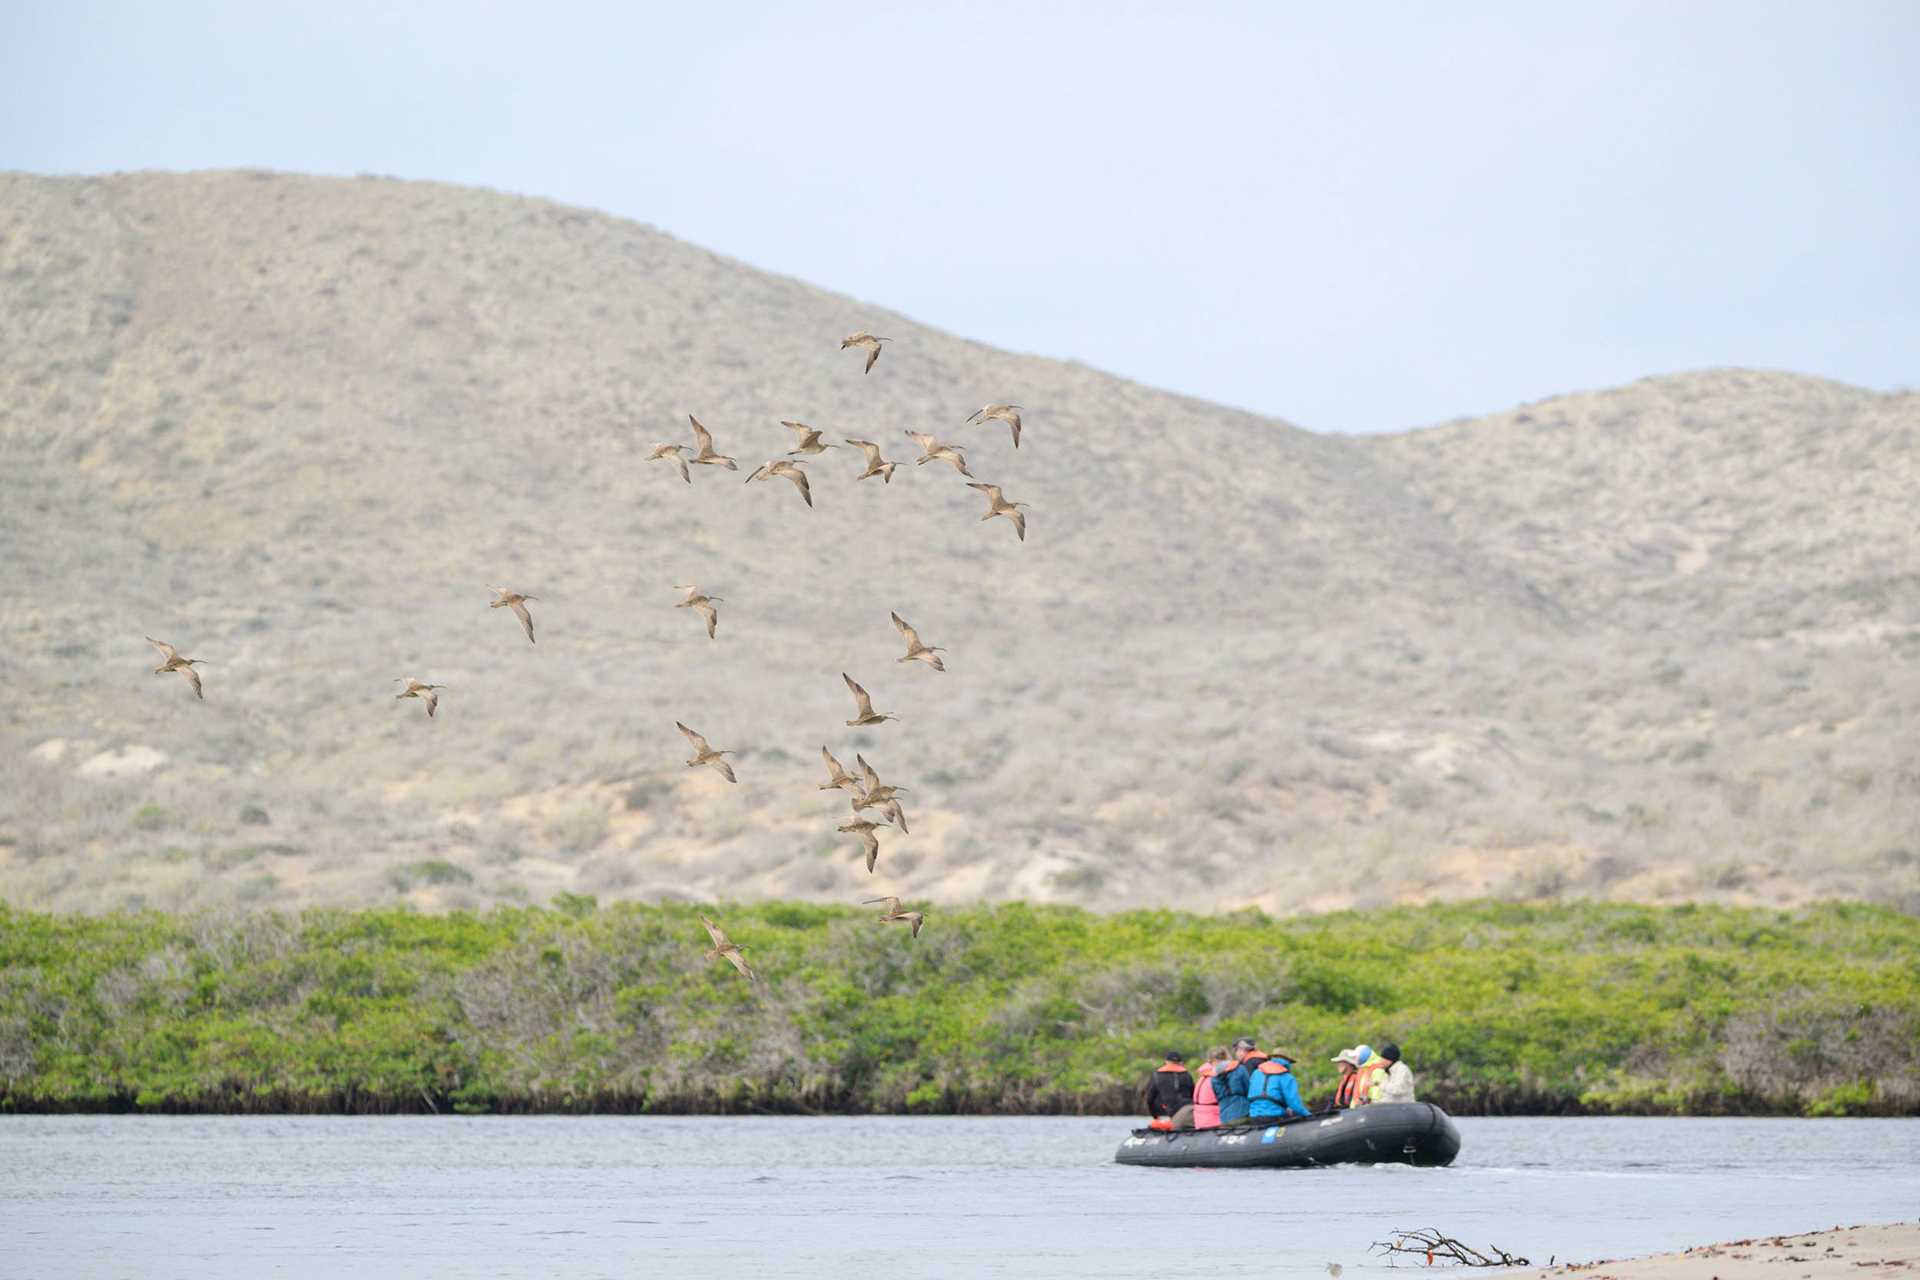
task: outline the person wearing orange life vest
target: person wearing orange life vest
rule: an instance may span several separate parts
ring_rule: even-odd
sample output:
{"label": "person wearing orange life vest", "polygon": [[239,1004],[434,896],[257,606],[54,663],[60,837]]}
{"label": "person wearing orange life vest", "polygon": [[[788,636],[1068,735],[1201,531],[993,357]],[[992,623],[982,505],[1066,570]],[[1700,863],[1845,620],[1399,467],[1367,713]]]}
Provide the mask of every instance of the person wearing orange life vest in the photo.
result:
{"label": "person wearing orange life vest", "polygon": [[1195,1072],[1194,1094],[1192,1103],[1176,1112],[1173,1118],[1173,1128],[1177,1130],[1199,1130],[1220,1127],[1220,1105],[1216,1090],[1216,1073],[1232,1064],[1232,1056],[1227,1048],[1220,1046],[1209,1051],[1207,1059]]}
{"label": "person wearing orange life vest", "polygon": [[1156,1129],[1172,1129],[1172,1118],[1180,1109],[1192,1103],[1194,1095],[1194,1083],[1184,1064],[1183,1054],[1169,1051],[1163,1064],[1153,1072],[1145,1089],[1147,1108],[1150,1118],[1149,1127]]}
{"label": "person wearing orange life vest", "polygon": [[1354,1048],[1344,1049],[1332,1059],[1340,1073],[1330,1108],[1336,1111],[1351,1108],[1355,1103],[1355,1092],[1358,1082],[1358,1050]]}
{"label": "person wearing orange life vest", "polygon": [[1376,1089],[1379,1073],[1387,1064],[1364,1043],[1356,1048],[1356,1071],[1353,1081],[1350,1105],[1356,1107],[1376,1101]]}
{"label": "person wearing orange life vest", "polygon": [[1307,1116],[1311,1114],[1302,1101],[1297,1081],[1290,1069],[1294,1060],[1289,1056],[1277,1050],[1249,1071],[1247,1090],[1249,1119],[1255,1121],[1274,1118],[1284,1115]]}
{"label": "person wearing orange life vest", "polygon": [[1219,1104],[1219,1119],[1222,1126],[1244,1123],[1248,1117],[1248,1087],[1251,1071],[1267,1058],[1259,1051],[1252,1037],[1243,1036],[1234,1041],[1231,1051],[1233,1061],[1217,1067],[1214,1079],[1215,1091]]}

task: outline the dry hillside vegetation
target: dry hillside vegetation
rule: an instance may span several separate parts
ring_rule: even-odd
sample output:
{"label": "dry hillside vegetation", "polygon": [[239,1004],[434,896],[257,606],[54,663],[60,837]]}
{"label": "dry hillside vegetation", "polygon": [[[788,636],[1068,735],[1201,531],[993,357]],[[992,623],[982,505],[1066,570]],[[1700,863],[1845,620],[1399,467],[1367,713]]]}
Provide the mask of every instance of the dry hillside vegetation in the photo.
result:
{"label": "dry hillside vegetation", "polygon": [[[1073,363],[1004,353],[692,247],[641,225],[534,200],[420,183],[229,173],[0,179],[0,545],[9,570],[0,622],[0,898],[55,909],[412,900],[431,907],[547,898],[559,891],[637,898],[908,896],[1302,910],[1473,895],[1787,902],[1840,894],[1920,905],[1912,719],[1920,698],[1920,583],[1912,564],[1919,401],[1786,374],[1716,371],[1664,378],[1394,437],[1338,438],[1145,388]],[[911,835],[888,834],[870,877],[817,757],[822,743],[909,786]],[[747,470],[793,447],[782,418],[880,442],[899,474],[856,484],[860,455],[844,447],[811,460],[815,510],[783,480],[743,486]],[[944,464],[913,467],[909,428],[968,446],[973,471],[1031,506],[1025,542]],[[685,440],[696,412],[742,472],[642,462],[655,440]],[[737,786],[685,760],[677,719],[736,751]],[[147,634],[204,660],[205,702],[155,665]],[[947,673],[903,663],[890,609],[947,650]],[[488,602],[497,582],[537,596],[538,645]],[[901,721],[852,731],[845,670]],[[1025,406],[1023,445],[965,416],[999,399]],[[717,640],[675,602],[688,581],[723,599]],[[862,327],[893,339],[870,375],[839,339]],[[389,682],[403,674],[446,685],[434,720]]]}

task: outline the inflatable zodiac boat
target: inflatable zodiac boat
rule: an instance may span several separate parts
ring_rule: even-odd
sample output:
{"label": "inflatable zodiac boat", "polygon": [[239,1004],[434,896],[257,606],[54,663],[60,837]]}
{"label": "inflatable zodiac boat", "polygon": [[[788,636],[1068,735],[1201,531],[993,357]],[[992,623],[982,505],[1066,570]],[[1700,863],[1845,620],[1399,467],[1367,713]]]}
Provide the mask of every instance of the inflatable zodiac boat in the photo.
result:
{"label": "inflatable zodiac boat", "polygon": [[1120,1146],[1114,1159],[1121,1164],[1172,1167],[1295,1167],[1349,1163],[1401,1163],[1441,1167],[1452,1163],[1461,1146],[1459,1133],[1447,1113],[1430,1103],[1379,1103],[1334,1113],[1250,1123],[1205,1130],[1163,1131],[1136,1129]]}

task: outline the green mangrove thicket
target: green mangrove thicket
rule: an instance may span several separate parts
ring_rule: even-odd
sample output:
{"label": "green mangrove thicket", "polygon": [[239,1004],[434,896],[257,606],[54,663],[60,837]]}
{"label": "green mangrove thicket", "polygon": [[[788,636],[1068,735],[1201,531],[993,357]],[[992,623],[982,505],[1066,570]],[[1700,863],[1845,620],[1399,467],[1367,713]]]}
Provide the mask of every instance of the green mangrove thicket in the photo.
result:
{"label": "green mangrove thicket", "polygon": [[1840,903],[1787,911],[1678,906],[1457,904],[1274,920],[1252,913],[1208,917],[1155,911],[1108,915],[1014,904],[937,910],[917,942],[868,911],[772,902],[711,908],[762,975],[756,986],[701,953],[708,945],[695,908],[560,900],[550,908],[431,915],[393,909],[202,917],[144,914],[57,916],[0,908],[0,1110],[853,1112],[1132,1113],[1142,1078],[1168,1047],[1193,1054],[1245,1032],[1296,1055],[1310,1101],[1331,1092],[1328,1055],[1357,1041],[1399,1041],[1426,1097],[1461,1113],[1920,1114],[1920,920],[1886,908]]}

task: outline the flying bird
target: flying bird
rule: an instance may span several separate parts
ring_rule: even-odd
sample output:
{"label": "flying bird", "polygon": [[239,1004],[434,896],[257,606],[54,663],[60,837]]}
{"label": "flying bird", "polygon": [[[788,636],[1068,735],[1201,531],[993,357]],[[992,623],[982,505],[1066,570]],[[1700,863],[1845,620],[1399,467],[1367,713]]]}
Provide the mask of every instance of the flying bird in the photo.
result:
{"label": "flying bird", "polygon": [[203,660],[183,658],[171,644],[146,636],[147,641],[163,655],[163,662],[151,672],[156,675],[171,672],[178,672],[188,681],[196,698],[204,700],[201,676],[192,668]]}
{"label": "flying bird", "polygon": [[916,459],[916,466],[932,461],[947,461],[961,474],[971,478],[972,474],[968,469],[962,447],[943,444],[930,434],[908,430],[903,432],[918,445],[922,451],[921,456]]}
{"label": "flying bird", "polygon": [[857,834],[861,840],[865,853],[866,866],[871,875],[874,870],[880,850],[875,832],[879,825],[867,820],[857,818],[838,827],[837,831]]}
{"label": "flying bird", "polygon": [[862,439],[846,438],[846,443],[860,448],[866,457],[866,469],[856,478],[862,480],[877,475],[883,477],[883,482],[889,484],[894,470],[898,464],[894,462],[884,460],[876,443]]}
{"label": "flying bird", "polygon": [[689,415],[697,447],[696,456],[691,460],[694,464],[721,466],[731,471],[738,469],[734,458],[717,453],[714,449],[712,435],[693,415]]}
{"label": "flying bird", "polygon": [[977,422],[981,425],[997,420],[1007,423],[1010,427],[1014,448],[1019,447],[1022,424],[1019,412],[1022,406],[1006,404],[990,404],[977,411],[966,420],[970,423]]}
{"label": "flying bird", "polygon": [[490,608],[509,607],[521,623],[530,643],[534,643],[534,625],[529,612],[525,606],[526,601],[538,599],[537,596],[525,595],[515,592],[504,586],[491,587],[501,598],[489,603]]}
{"label": "flying bird", "polygon": [[987,494],[990,505],[989,511],[982,518],[982,522],[1000,515],[1008,518],[1015,528],[1020,540],[1024,541],[1026,523],[1021,512],[1028,504],[1005,501],[1000,486],[975,482],[970,482],[968,486]]}
{"label": "flying bird", "polygon": [[890,612],[892,623],[904,638],[907,644],[907,654],[895,661],[902,662],[918,660],[926,663],[937,671],[945,672],[944,664],[938,654],[945,651],[942,647],[924,645],[915,629],[895,612]]}
{"label": "flying bird", "polygon": [[841,349],[856,348],[865,349],[868,353],[862,374],[869,373],[881,354],[881,344],[892,340],[888,338],[876,337],[865,331],[857,331],[842,340]]}
{"label": "flying bird", "polygon": [[865,786],[856,798],[856,808],[876,807],[901,792],[906,792],[908,788],[882,784],[879,776],[869,763],[864,760],[864,756],[856,753],[856,765],[864,779]]}
{"label": "flying bird", "polygon": [[710,639],[714,639],[717,622],[717,612],[712,605],[717,602],[722,602],[724,598],[709,596],[700,592],[699,587],[688,584],[675,584],[676,588],[687,592],[686,597],[675,608],[692,608],[705,619],[707,633]]}
{"label": "flying bird", "polygon": [[801,422],[783,420],[780,424],[796,433],[795,449],[789,451],[789,456],[804,454],[818,454],[837,446],[823,442],[821,430],[813,428]]}
{"label": "flying bird", "polygon": [[897,797],[889,797],[879,804],[880,811],[892,824],[898,827],[903,834],[910,834],[910,830],[903,810]]}
{"label": "flying bird", "polygon": [[860,788],[858,781],[850,775],[824,744],[820,749],[828,771],[829,782],[817,785],[817,790],[845,789],[858,795]]}
{"label": "flying bird", "polygon": [[668,459],[676,463],[684,482],[691,483],[688,462],[684,455],[689,451],[686,445],[657,443],[646,461]]}
{"label": "flying bird", "polygon": [[856,718],[845,722],[850,727],[873,726],[898,717],[889,713],[878,713],[874,711],[870,696],[864,688],[843,672],[843,679],[856,701]]}
{"label": "flying bird", "polygon": [[713,750],[703,736],[691,729],[683,723],[676,721],[676,727],[687,738],[696,754],[684,763],[689,768],[705,765],[710,766],[730,783],[738,783],[733,768],[723,757],[735,753],[731,750]]}
{"label": "flying bird", "polygon": [[785,476],[795,484],[809,509],[813,506],[808,478],[805,472],[800,469],[802,464],[781,459],[765,463],[748,476],[746,483],[768,476]]}
{"label": "flying bird", "polygon": [[709,960],[723,957],[751,982],[758,980],[742,954],[746,948],[733,943],[715,922],[703,915],[700,918],[713,943],[713,947],[704,953],[703,958]]}
{"label": "flying bird", "polygon": [[924,913],[916,911],[909,912],[901,910],[900,900],[893,896],[863,901],[863,905],[883,904],[883,912],[878,919],[883,923],[898,922],[909,925],[912,937],[916,939],[924,923]]}
{"label": "flying bird", "polygon": [[406,686],[402,694],[396,695],[396,699],[418,698],[424,701],[429,719],[434,717],[437,707],[437,691],[446,687],[440,684],[431,684],[423,683],[409,676],[404,678],[396,678],[396,682],[401,682]]}

